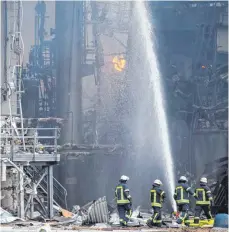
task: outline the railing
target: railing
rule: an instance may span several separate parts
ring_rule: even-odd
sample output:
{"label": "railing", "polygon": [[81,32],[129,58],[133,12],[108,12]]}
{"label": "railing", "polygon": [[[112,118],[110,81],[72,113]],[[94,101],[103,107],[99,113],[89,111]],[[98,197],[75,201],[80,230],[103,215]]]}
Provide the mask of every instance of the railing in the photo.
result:
{"label": "railing", "polygon": [[[15,151],[15,149],[19,150],[24,150],[28,152],[33,153],[33,154],[39,151],[42,153],[41,151],[45,151],[50,150],[55,153],[57,153],[57,144],[58,134],[59,128],[28,128],[24,129],[20,128],[1,128],[1,144],[4,148],[8,141],[8,145],[10,142],[11,151]],[[24,139],[25,143],[25,145],[22,144],[22,139]],[[21,131],[24,131],[25,135],[22,135]],[[38,135],[40,134],[45,134],[43,135]],[[51,134],[52,135],[47,135],[47,134]]]}

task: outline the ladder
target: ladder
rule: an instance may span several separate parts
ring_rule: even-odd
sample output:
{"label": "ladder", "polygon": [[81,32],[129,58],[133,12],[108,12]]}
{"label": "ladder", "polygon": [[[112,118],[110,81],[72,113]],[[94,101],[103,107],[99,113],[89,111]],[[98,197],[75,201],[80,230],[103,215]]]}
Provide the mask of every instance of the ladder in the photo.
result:
{"label": "ladder", "polygon": [[20,115],[20,131],[19,131],[22,136],[22,142],[24,151],[25,149],[24,131],[23,122],[23,116],[22,109],[21,96],[23,92],[22,84],[22,68],[24,52],[24,45],[21,32],[22,28],[23,9],[22,0],[16,1],[17,0],[7,2],[7,10],[9,23],[8,24],[9,32],[8,30],[9,40],[9,51],[10,51],[7,68],[7,84],[9,89],[8,92],[9,116],[11,125],[15,124],[13,116],[16,110],[16,114]]}

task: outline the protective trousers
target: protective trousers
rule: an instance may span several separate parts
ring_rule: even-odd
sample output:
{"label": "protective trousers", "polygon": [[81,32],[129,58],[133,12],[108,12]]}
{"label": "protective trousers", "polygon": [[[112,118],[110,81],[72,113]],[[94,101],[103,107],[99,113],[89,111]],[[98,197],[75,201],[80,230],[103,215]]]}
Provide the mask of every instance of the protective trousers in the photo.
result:
{"label": "protective trousers", "polygon": [[160,227],[162,223],[161,212],[161,208],[159,207],[153,207],[153,210],[154,212],[151,218],[150,219],[150,220],[147,224],[150,226],[155,226]]}
{"label": "protective trousers", "polygon": [[210,205],[196,205],[195,209],[195,213],[194,222],[195,224],[199,224],[200,216],[203,209],[205,216],[206,214],[207,219],[212,219],[211,210],[211,209]]}
{"label": "protective trousers", "polygon": [[180,204],[182,205],[178,205],[178,210],[180,213],[178,220],[177,218],[177,223],[180,224],[185,223],[185,221],[189,219],[188,210],[189,212],[189,204]]}
{"label": "protective trousers", "polygon": [[130,204],[126,204],[122,205],[118,205],[117,207],[119,215],[120,223],[121,226],[127,226],[127,222],[128,222],[131,216],[132,212]]}

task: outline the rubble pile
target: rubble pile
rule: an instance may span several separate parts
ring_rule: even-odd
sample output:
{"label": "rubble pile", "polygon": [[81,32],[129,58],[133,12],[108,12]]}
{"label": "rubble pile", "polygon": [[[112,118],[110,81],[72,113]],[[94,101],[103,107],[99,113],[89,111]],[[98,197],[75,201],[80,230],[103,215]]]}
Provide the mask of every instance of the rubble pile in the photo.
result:
{"label": "rubble pile", "polygon": [[[15,221],[13,225],[17,227],[24,227],[33,226],[31,227],[43,226],[47,224],[51,227],[56,228],[60,228],[66,230],[80,230],[86,226],[93,230],[114,230],[119,228],[119,218],[117,210],[115,206],[111,204],[109,206],[105,196],[95,201],[92,201],[81,207],[78,205],[73,206],[72,212],[60,208],[54,205],[54,213],[55,215],[53,219],[44,219],[44,221],[39,221],[38,219],[39,217],[33,220],[25,221],[19,218],[13,216],[2,208],[0,208],[0,224],[11,224]],[[151,217],[152,213],[148,211],[141,210],[139,205],[133,212],[129,222],[128,223],[128,230],[136,230],[136,227],[145,227],[147,220]],[[180,225],[176,224],[174,219],[168,214],[163,214],[163,228],[177,229],[184,231],[184,228]],[[16,222],[18,219],[21,222]],[[185,231],[189,230],[187,227]]]}
{"label": "rubble pile", "polygon": [[12,223],[14,221],[19,220],[23,220],[17,217],[15,217],[11,214],[5,210],[0,207],[0,224],[5,224]]}

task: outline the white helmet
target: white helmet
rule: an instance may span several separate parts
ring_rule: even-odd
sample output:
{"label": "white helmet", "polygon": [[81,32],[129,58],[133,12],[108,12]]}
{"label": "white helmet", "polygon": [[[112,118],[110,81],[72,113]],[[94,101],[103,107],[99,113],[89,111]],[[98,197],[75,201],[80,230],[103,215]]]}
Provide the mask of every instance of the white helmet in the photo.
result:
{"label": "white helmet", "polygon": [[183,181],[187,182],[187,178],[185,176],[181,176],[179,180],[182,181]]}
{"label": "white helmet", "polygon": [[154,182],[154,184],[161,185],[162,185],[162,182],[158,179],[157,178]]}
{"label": "white helmet", "polygon": [[120,178],[120,180],[127,181],[129,180],[129,177],[124,175],[123,174]]}
{"label": "white helmet", "polygon": [[207,183],[207,178],[206,177],[202,177],[200,180],[201,183]]}

